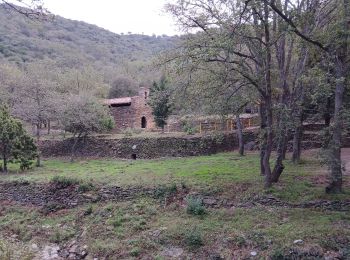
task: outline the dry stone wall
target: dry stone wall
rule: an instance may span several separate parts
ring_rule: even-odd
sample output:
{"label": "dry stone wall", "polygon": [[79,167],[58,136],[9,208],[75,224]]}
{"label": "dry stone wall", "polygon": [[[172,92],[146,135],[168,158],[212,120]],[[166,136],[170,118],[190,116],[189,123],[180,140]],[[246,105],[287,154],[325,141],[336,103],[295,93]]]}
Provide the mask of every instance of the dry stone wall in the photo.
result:
{"label": "dry stone wall", "polygon": [[[82,157],[129,158],[135,157],[142,159],[148,159],[166,157],[178,157],[204,155],[214,154],[220,152],[231,151],[237,148],[238,143],[235,133],[229,134],[216,134],[204,136],[174,137],[142,138],[105,139],[92,137],[87,139],[83,142],[78,143],[77,148],[77,156]],[[73,140],[68,139],[61,141],[47,140],[40,142],[40,148],[43,156],[50,157],[69,156]],[[246,144],[257,141],[257,134],[253,132],[246,132],[245,137]]]}

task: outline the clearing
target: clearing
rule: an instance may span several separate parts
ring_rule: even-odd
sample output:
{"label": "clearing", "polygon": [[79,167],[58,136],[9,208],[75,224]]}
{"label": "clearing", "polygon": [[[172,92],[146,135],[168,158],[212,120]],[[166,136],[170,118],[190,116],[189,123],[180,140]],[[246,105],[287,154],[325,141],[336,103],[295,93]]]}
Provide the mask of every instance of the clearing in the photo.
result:
{"label": "clearing", "polygon": [[[345,173],[344,193],[340,195],[324,195],[326,169],[321,167],[316,159],[316,151],[308,152],[302,164],[294,165],[287,161],[281,181],[268,191],[262,189],[263,179],[259,174],[259,157],[255,152],[242,157],[232,153],[224,153],[210,156],[149,160],[85,160],[72,163],[59,159],[44,160],[44,167],[34,169],[26,173],[18,173],[15,165],[9,175],[0,177],[0,259],[229,259],[322,259],[350,259],[350,183],[349,172]],[[345,158],[349,159],[350,148],[344,151]]]}

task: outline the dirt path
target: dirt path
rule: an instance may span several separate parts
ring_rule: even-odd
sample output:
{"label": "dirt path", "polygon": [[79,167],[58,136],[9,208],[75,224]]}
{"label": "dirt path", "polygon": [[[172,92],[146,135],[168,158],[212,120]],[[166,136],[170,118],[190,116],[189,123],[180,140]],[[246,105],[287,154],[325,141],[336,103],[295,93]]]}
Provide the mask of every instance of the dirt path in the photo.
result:
{"label": "dirt path", "polygon": [[342,151],[342,160],[345,165],[345,170],[344,174],[348,176],[350,175],[350,148],[343,148]]}

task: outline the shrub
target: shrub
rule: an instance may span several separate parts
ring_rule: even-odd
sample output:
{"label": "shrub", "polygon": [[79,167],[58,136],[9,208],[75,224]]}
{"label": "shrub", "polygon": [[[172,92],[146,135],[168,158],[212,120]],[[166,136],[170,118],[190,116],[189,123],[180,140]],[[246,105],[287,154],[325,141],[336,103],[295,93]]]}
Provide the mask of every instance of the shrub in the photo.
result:
{"label": "shrub", "polygon": [[91,205],[85,210],[84,214],[85,216],[90,215],[93,213],[93,206]]}
{"label": "shrub", "polygon": [[187,212],[188,214],[197,215],[203,215],[207,212],[205,212],[205,208],[203,205],[202,199],[197,197],[192,196],[188,196],[186,200],[187,202]]}
{"label": "shrub", "polygon": [[94,185],[91,183],[81,183],[80,185],[79,183],[78,191],[83,193],[86,192],[93,190],[94,190]]}
{"label": "shrub", "polygon": [[156,198],[163,198],[171,195],[176,193],[177,191],[177,185],[174,183],[169,186],[162,185],[157,187],[154,194]]}
{"label": "shrub", "polygon": [[193,229],[188,231],[185,233],[185,241],[186,245],[192,248],[197,248],[203,245],[203,242],[202,235],[197,229]]}
{"label": "shrub", "polygon": [[79,180],[78,179],[62,176],[54,176],[51,180],[52,183],[55,184],[56,187],[61,188],[66,188],[70,186],[79,184]]}
{"label": "shrub", "polygon": [[135,257],[139,256],[140,252],[140,249],[136,247],[135,247],[131,249],[130,254],[131,256]]}

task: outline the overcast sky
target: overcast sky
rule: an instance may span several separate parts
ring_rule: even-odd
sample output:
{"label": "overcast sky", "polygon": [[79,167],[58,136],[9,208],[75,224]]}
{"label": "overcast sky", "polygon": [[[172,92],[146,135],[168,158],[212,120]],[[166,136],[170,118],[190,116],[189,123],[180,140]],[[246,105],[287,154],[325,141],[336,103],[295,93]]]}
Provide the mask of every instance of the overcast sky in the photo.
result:
{"label": "overcast sky", "polygon": [[44,6],[54,14],[62,16],[70,19],[83,21],[106,29],[116,33],[126,33],[130,32],[139,34],[143,33],[149,35],[155,34],[159,35],[163,34],[172,35],[179,34],[172,18],[169,14],[164,13],[163,8],[167,0],[44,0]]}

